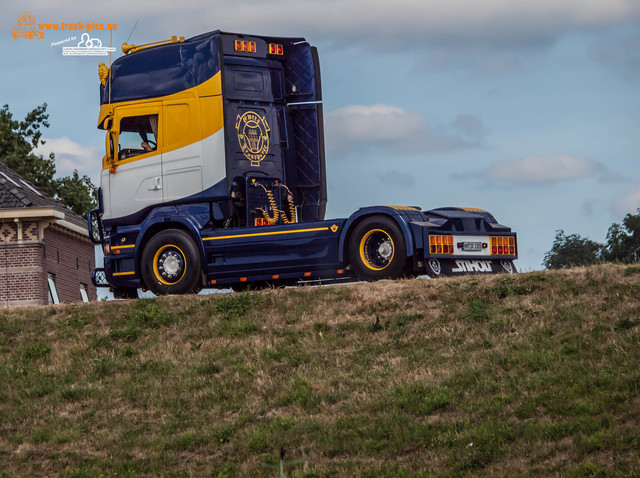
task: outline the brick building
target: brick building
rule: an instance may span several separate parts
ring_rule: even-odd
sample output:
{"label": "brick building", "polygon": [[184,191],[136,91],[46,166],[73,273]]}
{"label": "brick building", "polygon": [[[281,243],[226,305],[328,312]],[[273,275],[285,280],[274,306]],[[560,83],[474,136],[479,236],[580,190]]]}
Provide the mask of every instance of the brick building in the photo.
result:
{"label": "brick building", "polygon": [[94,247],[88,236],[86,221],[0,163],[0,307],[5,307],[96,300],[96,291],[91,282],[91,273],[94,267]]}

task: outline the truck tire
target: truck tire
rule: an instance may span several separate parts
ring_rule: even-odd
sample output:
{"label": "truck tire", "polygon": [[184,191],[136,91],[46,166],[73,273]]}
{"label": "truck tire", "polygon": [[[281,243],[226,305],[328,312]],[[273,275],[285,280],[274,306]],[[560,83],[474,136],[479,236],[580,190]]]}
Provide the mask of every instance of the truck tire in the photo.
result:
{"label": "truck tire", "polygon": [[201,289],[201,276],[202,268],[198,250],[191,236],[187,233],[178,229],[167,229],[156,234],[147,243],[143,251],[141,259],[141,272],[142,278],[147,288],[157,295],[195,293]]}
{"label": "truck tire", "polygon": [[365,219],[357,225],[350,236],[348,249],[351,266],[358,277],[365,281],[373,281],[381,279],[394,279],[403,276],[407,262],[405,241],[401,230],[394,220],[385,216],[372,216]]}

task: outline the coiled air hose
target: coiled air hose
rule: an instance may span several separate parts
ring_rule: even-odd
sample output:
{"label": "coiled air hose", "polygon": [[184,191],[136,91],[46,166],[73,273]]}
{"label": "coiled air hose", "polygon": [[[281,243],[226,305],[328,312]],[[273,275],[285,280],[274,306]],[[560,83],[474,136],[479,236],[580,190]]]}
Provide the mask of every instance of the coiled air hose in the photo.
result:
{"label": "coiled air hose", "polygon": [[287,200],[289,212],[288,218],[285,211],[281,211],[282,215],[282,219],[283,223],[288,224],[296,223],[297,221],[296,213],[293,195],[287,186],[281,183],[279,186],[285,188],[287,192]]}
{"label": "coiled air hose", "polygon": [[261,208],[257,208],[262,212],[264,218],[270,226],[277,223],[280,217],[280,211],[277,206],[277,204],[273,195],[272,191],[267,189],[264,185],[257,183],[258,186],[262,187],[266,194],[269,202],[272,213],[271,214]]}

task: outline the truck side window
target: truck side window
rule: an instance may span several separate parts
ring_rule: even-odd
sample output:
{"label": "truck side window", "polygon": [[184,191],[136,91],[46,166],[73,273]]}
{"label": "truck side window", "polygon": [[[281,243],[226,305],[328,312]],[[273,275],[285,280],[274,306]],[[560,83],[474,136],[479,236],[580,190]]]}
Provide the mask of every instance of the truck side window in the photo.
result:
{"label": "truck side window", "polygon": [[157,150],[158,126],[158,114],[154,115],[150,115],[134,116],[122,118],[120,124],[120,128],[118,152],[118,159],[122,160]]}

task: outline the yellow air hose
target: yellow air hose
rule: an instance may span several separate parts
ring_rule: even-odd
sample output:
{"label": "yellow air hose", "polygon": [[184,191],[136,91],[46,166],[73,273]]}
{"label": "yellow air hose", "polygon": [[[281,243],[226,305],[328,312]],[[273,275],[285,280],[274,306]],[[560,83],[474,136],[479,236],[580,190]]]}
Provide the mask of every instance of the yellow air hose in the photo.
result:
{"label": "yellow air hose", "polygon": [[282,221],[286,224],[291,224],[297,222],[294,200],[293,195],[287,186],[283,184],[279,185],[287,190],[287,200],[289,212],[288,218],[285,211],[281,211],[282,215]]}
{"label": "yellow air hose", "polygon": [[277,209],[277,204],[273,195],[272,191],[267,189],[264,185],[258,183],[258,186],[262,187],[267,195],[272,212],[273,216],[263,209],[259,208],[267,222],[270,225],[276,224],[278,221],[280,216],[280,212],[278,208]]}

